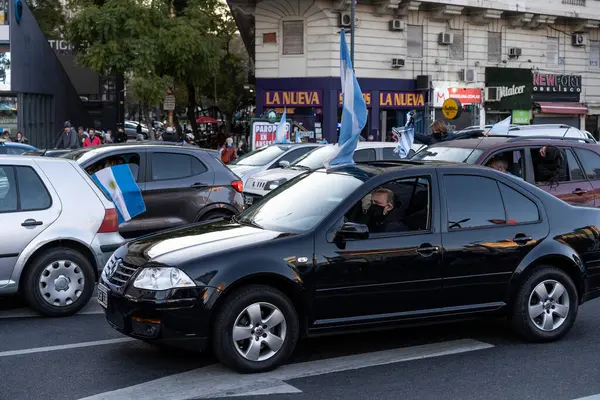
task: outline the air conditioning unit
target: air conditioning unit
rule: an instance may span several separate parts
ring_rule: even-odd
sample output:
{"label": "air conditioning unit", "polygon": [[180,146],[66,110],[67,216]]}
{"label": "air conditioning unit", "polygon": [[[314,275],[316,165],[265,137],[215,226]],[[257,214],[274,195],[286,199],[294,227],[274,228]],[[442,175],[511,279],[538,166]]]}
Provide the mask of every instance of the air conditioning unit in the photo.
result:
{"label": "air conditioning unit", "polygon": [[509,57],[517,57],[521,56],[522,52],[522,49],[520,48],[510,48],[509,51]]}
{"label": "air conditioning unit", "polygon": [[402,31],[406,30],[406,21],[399,19],[394,19],[389,21],[389,30],[392,31]]}
{"label": "air conditioning unit", "polygon": [[462,81],[470,83],[472,82],[476,82],[477,80],[477,71],[474,69],[462,69],[460,74],[461,80]]}
{"label": "air conditioning unit", "polygon": [[350,22],[352,21],[351,14],[350,12],[341,12],[340,15],[339,22],[339,26],[342,27],[351,27],[352,23]]}
{"label": "air conditioning unit", "polygon": [[576,47],[581,47],[586,45],[586,36],[585,36],[582,34],[573,34],[572,37],[572,45]]}
{"label": "air conditioning unit", "polygon": [[501,100],[501,95],[500,91],[498,87],[487,87],[486,89],[485,87],[484,100],[486,102],[496,102]]}
{"label": "air conditioning unit", "polygon": [[399,58],[392,58],[392,68],[400,68],[405,66],[405,59]]}
{"label": "air conditioning unit", "polygon": [[452,33],[444,32],[440,32],[438,36],[438,44],[444,45],[448,45],[453,44],[453,35]]}

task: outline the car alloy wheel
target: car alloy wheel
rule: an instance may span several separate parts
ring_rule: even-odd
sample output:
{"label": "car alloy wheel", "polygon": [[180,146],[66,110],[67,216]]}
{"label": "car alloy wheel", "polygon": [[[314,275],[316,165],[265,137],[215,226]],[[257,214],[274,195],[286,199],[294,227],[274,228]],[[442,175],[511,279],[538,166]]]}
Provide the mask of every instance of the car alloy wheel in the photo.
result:
{"label": "car alloy wheel", "polygon": [[277,307],[270,303],[264,302],[258,302],[250,305],[243,310],[237,317],[233,326],[232,337],[234,346],[239,354],[247,360],[252,361],[264,361],[273,357],[281,348],[286,339],[287,329],[287,323],[284,315]]}
{"label": "car alloy wheel", "polygon": [[58,260],[46,266],[39,276],[39,290],[42,297],[47,303],[53,306],[59,307],[71,305],[74,302],[82,295],[85,287],[85,277],[81,268],[74,262],[67,260]]}
{"label": "car alloy wheel", "polygon": [[537,328],[544,331],[549,332],[556,330],[565,322],[569,313],[570,305],[570,301],[568,292],[564,286],[556,280],[549,279],[541,282],[534,288],[529,297],[528,310],[530,319]]}

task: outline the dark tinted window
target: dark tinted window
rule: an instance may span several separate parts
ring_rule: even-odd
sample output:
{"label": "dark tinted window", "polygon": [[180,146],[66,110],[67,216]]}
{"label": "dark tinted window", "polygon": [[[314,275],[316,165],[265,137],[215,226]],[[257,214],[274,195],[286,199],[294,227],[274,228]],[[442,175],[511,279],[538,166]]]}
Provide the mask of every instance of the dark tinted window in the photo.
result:
{"label": "dark tinted window", "polygon": [[576,181],[585,180],[584,175],[572,151],[570,150],[566,150],[566,156],[569,173],[569,181]]}
{"label": "dark tinted window", "polygon": [[140,155],[137,153],[127,153],[125,154],[111,155],[96,162],[86,168],[87,172],[92,175],[97,172],[105,168],[108,168],[112,166],[124,164],[128,165],[135,180],[139,182],[140,159]]}
{"label": "dark tinted window", "polygon": [[206,167],[194,157],[185,154],[163,153],[154,153],[152,156],[152,163],[151,167],[152,173],[152,180],[166,180],[179,179],[199,174],[206,171]]}
{"label": "dark tinted window", "polygon": [[29,167],[15,167],[19,186],[20,210],[25,211],[41,210],[49,208],[51,205],[51,199],[45,186],[35,171]]}
{"label": "dark tinted window", "polygon": [[499,182],[500,189],[506,210],[508,223],[510,224],[514,224],[530,222],[534,222],[539,220],[539,214],[538,209],[535,203],[515,190]]}
{"label": "dark tinted window", "polygon": [[600,156],[594,152],[589,150],[581,149],[575,149],[576,154],[583,165],[585,172],[590,180],[596,180],[600,179]]}
{"label": "dark tinted window", "polygon": [[0,212],[12,212],[17,211],[18,202],[17,199],[17,190],[15,182],[14,169],[9,166],[0,166]]}
{"label": "dark tinted window", "polygon": [[279,159],[279,161],[287,161],[291,163],[309,152],[314,149],[314,147],[304,146],[301,147],[293,150],[289,152]]}
{"label": "dark tinted window", "polygon": [[506,223],[504,207],[498,186],[495,180],[482,177],[472,176],[449,175],[444,177],[444,184],[446,195],[448,214],[448,230],[455,229],[488,226],[492,226]]}
{"label": "dark tinted window", "polygon": [[359,150],[355,151],[353,158],[355,162],[364,162],[375,161],[376,159],[376,153],[374,149],[361,149],[363,150]]}
{"label": "dark tinted window", "polygon": [[13,147],[6,146],[7,148],[7,154],[12,155],[21,155],[27,151],[27,148]]}
{"label": "dark tinted window", "polygon": [[396,160],[400,158],[398,154],[393,151],[396,149],[387,147],[385,148],[383,148],[383,160],[389,161],[390,160]]}

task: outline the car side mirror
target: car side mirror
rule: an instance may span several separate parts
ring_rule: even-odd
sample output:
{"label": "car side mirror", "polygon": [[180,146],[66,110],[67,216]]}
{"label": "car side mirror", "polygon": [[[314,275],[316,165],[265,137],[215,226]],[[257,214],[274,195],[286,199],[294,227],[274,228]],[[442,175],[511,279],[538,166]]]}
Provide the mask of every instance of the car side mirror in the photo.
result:
{"label": "car side mirror", "polygon": [[284,160],[280,161],[278,165],[283,168],[287,168],[290,164],[290,162],[288,161],[287,161]]}
{"label": "car side mirror", "polygon": [[342,226],[337,233],[338,237],[342,239],[346,239],[363,240],[368,239],[369,235],[369,229],[367,225],[363,224],[356,223],[350,222],[345,222]]}

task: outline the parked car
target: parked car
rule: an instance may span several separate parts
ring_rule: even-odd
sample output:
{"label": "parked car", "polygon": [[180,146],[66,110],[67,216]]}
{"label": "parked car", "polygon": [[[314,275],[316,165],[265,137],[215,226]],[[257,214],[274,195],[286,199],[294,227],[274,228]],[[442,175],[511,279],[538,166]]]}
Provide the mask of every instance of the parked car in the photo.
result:
{"label": "parked car", "polygon": [[146,207],[145,212],[120,225],[119,231],[123,237],[130,238],[164,229],[172,228],[198,221],[229,217],[238,213],[243,209],[242,183],[237,176],[215,158],[215,151],[201,149],[195,146],[172,143],[151,143],[144,142],[107,145],[76,150],[60,156],[77,161],[89,174],[103,168],[110,161],[128,164],[141,190]]}
{"label": "parked car", "polygon": [[[247,206],[251,205],[272,190],[286,182],[308,171],[312,171],[323,167],[323,163],[333,156],[336,146],[332,144],[325,146],[316,148],[291,164],[287,167],[269,170],[258,173],[249,178],[244,186],[244,199]],[[398,160],[399,156],[394,151],[398,144],[394,142],[359,142],[354,155],[355,162],[366,162],[380,160]],[[415,143],[412,147],[413,154],[425,146]]]}
{"label": "parked car", "polygon": [[[579,138],[589,141],[596,142],[595,138],[587,131],[582,131],[572,126],[561,124],[542,124],[538,125],[511,125],[509,128],[509,136],[523,136],[527,137],[532,136],[536,136]],[[460,139],[469,138],[482,137],[484,132],[488,132],[492,127],[494,125],[486,125],[483,127],[471,126],[453,133]],[[496,136],[498,135],[491,134],[491,136]]]}
{"label": "parked car", "polygon": [[148,342],[171,343],[186,341],[197,348],[210,343],[219,360],[238,371],[255,372],[270,370],[286,362],[301,336],[391,327],[403,324],[439,322],[478,315],[508,315],[517,332],[528,341],[548,342],[559,339],[571,329],[580,304],[600,295],[599,256],[596,249],[600,246],[600,209],[573,207],[516,177],[488,168],[463,164],[404,162],[397,161],[362,164],[312,172],[285,183],[231,221],[204,223],[141,238],[119,247],[103,271],[97,294],[111,325],[122,333]]}
{"label": "parked car", "polygon": [[33,151],[38,150],[33,146],[26,144],[14,142],[9,142],[0,140],[0,155],[6,155],[4,154],[13,155],[22,155],[29,151]]}
{"label": "parked car", "polygon": [[[438,143],[426,148],[411,158],[416,161],[443,161],[464,162],[472,164],[487,165],[495,157],[500,156],[509,162],[509,172],[573,205],[600,207],[600,147],[596,144],[587,139],[570,138],[516,137],[486,137],[488,138],[459,140]],[[541,182],[541,178],[535,176],[533,158],[543,146],[552,145],[557,147],[561,150],[563,162],[557,185],[546,182]]]}
{"label": "parked car", "polygon": [[263,147],[248,153],[244,155],[228,165],[230,169],[240,177],[245,185],[248,178],[257,173],[266,170],[280,168],[288,166],[293,162],[317,147],[322,146],[315,143],[308,143],[304,144],[277,144]]}
{"label": "parked car", "polygon": [[[130,139],[136,139],[137,137],[137,126],[141,124],[140,123],[136,121],[125,121],[124,124],[124,130],[129,140]],[[141,123],[142,127],[142,133],[146,141],[149,137],[149,131],[148,127]]]}
{"label": "parked car", "polygon": [[33,309],[46,316],[65,316],[72,315],[84,307],[92,295],[100,271],[111,255],[125,240],[118,234],[118,217],[114,206],[89,176],[74,162],[67,160],[35,157],[8,156],[0,158],[0,208],[2,227],[0,231],[0,294],[22,293]]}

